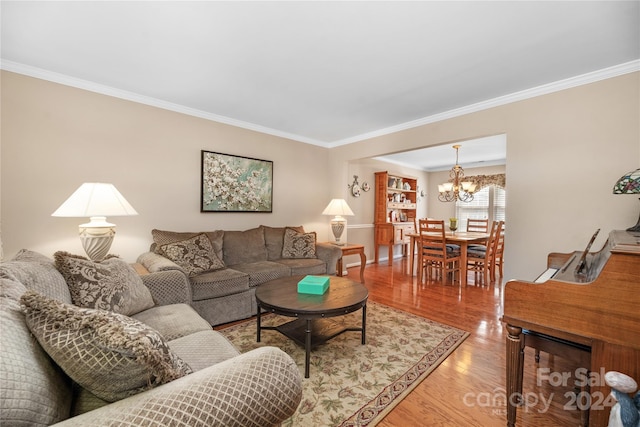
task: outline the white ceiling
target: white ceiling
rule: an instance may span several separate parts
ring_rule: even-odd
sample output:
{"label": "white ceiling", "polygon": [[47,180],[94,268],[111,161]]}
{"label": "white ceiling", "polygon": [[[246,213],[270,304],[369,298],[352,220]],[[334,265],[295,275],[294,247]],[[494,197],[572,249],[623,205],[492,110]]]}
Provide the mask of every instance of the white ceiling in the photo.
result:
{"label": "white ceiling", "polygon": [[453,146],[459,144],[458,157],[458,164],[465,168],[493,166],[506,164],[506,152],[507,138],[504,134],[435,146],[421,149],[375,157],[377,159],[430,172],[448,170],[456,163],[456,152]]}
{"label": "white ceiling", "polygon": [[[581,84],[578,76],[598,78],[640,69],[640,1],[569,1],[565,2],[493,1],[329,1],[325,2],[287,1],[282,2],[162,1],[118,2],[75,1],[1,1],[1,68],[321,146],[332,147],[422,124],[451,114],[515,99],[532,90],[553,88],[555,83]],[[448,145],[445,156],[449,167],[456,154]],[[473,157],[470,149],[463,145],[461,159]]]}

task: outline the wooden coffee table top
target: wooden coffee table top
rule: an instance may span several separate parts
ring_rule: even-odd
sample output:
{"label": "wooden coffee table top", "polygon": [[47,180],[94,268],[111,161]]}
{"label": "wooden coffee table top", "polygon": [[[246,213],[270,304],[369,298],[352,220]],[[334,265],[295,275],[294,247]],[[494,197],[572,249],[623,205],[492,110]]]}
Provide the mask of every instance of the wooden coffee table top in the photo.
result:
{"label": "wooden coffee table top", "polygon": [[257,287],[255,295],[260,307],[268,311],[287,316],[303,318],[311,318],[340,316],[356,310],[366,305],[368,290],[362,284],[343,277],[330,276],[330,287],[323,295],[303,294],[297,292],[297,283],[305,276],[291,276],[272,280]]}

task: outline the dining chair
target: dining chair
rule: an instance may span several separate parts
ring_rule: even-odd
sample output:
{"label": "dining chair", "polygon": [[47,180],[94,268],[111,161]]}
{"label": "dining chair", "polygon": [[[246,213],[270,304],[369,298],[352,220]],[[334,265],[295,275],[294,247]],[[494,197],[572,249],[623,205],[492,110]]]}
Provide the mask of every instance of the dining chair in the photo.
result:
{"label": "dining chair", "polygon": [[[487,218],[482,219],[474,218],[467,218],[467,232],[474,232],[489,233],[490,230],[489,221]],[[486,250],[486,244],[470,244],[468,248],[481,249]]]}
{"label": "dining chair", "polygon": [[497,242],[503,225],[503,221],[494,221],[492,224],[488,240],[485,249],[469,247],[467,251],[467,271],[473,271],[477,283],[478,276],[482,276],[483,284],[489,285],[489,279],[495,280],[495,275],[494,266],[497,247]]}
{"label": "dining chair", "polygon": [[495,269],[498,268],[499,274],[501,278],[505,276],[503,275],[504,253],[504,242],[505,226],[505,222],[501,220],[502,226],[496,238],[496,246],[493,265],[491,269],[492,276],[492,280],[496,279]]}
{"label": "dining chair", "polygon": [[419,241],[419,249],[418,278],[421,282],[423,274],[429,279],[432,279],[432,274],[435,270],[443,281],[450,273],[452,276],[452,283],[455,279],[455,273],[458,272],[459,283],[461,284],[460,264],[461,258],[460,250],[451,249],[447,245],[446,241],[444,220],[419,220],[419,228],[420,232]]}
{"label": "dining chair", "polygon": [[476,232],[489,233],[489,220],[487,219],[467,218],[467,232]]}

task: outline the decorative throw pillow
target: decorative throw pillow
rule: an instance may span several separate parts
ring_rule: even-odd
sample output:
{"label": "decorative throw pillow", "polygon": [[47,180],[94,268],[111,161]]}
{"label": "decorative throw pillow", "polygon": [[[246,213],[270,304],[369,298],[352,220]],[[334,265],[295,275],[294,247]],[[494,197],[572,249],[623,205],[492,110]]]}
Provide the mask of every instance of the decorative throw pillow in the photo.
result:
{"label": "decorative throw pillow", "polygon": [[54,300],[32,291],[28,291],[20,298],[27,325],[40,344],[54,361],[76,382],[99,398],[111,402],[119,400],[181,377],[192,372],[191,368],[171,350],[161,335],[155,330],[136,320],[117,313],[101,310],[81,308]]}
{"label": "decorative throw pillow", "polygon": [[316,236],[315,232],[307,233],[300,233],[293,229],[287,228],[285,231],[283,245],[282,258],[316,258]]}
{"label": "decorative throw pillow", "polygon": [[197,275],[207,271],[217,270],[225,267],[225,265],[218,257],[215,253],[212,245],[206,234],[203,233],[188,239],[160,246],[162,254],[183,268],[189,277]]}
{"label": "decorative throw pillow", "polygon": [[207,235],[214,249],[216,255],[221,261],[223,258],[223,244],[224,230],[193,232],[179,232],[154,229],[152,231],[153,245],[152,243],[150,250],[153,252],[163,255],[162,250],[159,248],[163,245],[185,240],[196,236],[203,233]]}
{"label": "decorative throw pillow", "polygon": [[152,307],[155,305],[149,289],[145,286],[141,278],[130,265],[117,257],[111,256],[100,262],[96,262],[81,256],[73,255],[67,252],[59,251],[54,254],[56,266],[65,279],[70,291],[73,304],[81,307],[108,310],[129,316]]}

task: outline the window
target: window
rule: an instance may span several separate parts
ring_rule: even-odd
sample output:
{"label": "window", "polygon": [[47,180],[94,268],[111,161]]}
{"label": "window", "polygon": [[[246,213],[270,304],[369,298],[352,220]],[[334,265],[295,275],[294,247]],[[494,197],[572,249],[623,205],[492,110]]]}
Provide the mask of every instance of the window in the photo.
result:
{"label": "window", "polygon": [[488,218],[490,223],[493,221],[505,221],[506,191],[502,188],[495,185],[491,185],[483,188],[474,194],[474,200],[470,202],[456,202],[456,217],[458,218],[459,230],[466,230],[467,218],[477,218],[479,219]]}

